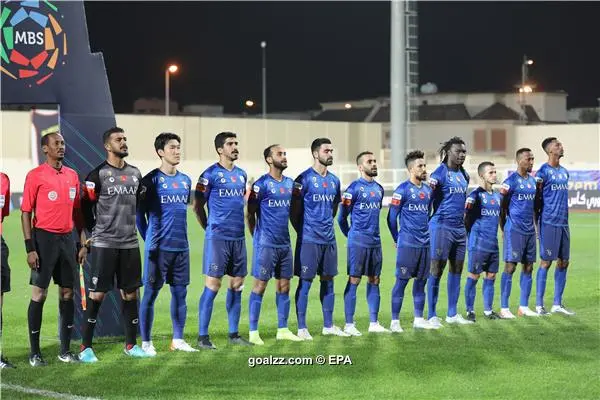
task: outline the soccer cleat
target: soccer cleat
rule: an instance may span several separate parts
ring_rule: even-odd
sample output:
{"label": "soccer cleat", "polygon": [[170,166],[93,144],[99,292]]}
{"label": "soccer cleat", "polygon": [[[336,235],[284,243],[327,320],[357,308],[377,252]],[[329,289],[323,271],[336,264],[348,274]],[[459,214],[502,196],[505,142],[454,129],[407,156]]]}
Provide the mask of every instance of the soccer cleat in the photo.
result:
{"label": "soccer cleat", "polygon": [[390,331],[393,333],[400,333],[404,332],[400,324],[400,321],[398,320],[392,320],[390,326]]}
{"label": "soccer cleat", "polygon": [[484,314],[485,318],[490,320],[494,320],[501,319],[502,317],[494,311],[485,311]]}
{"label": "soccer cleat", "polygon": [[346,324],[344,328],[344,332],[351,336],[362,336],[362,333],[356,328],[354,324]]}
{"label": "soccer cleat", "polygon": [[276,340],[287,340],[296,342],[303,341],[303,339],[298,336],[294,335],[288,328],[278,328],[276,336]]}
{"label": "soccer cleat", "polygon": [[370,333],[390,333],[391,331],[384,327],[378,322],[371,322],[369,326],[368,331]]}
{"label": "soccer cleat", "polygon": [[332,327],[326,328],[328,327],[323,327],[322,331],[322,335],[325,336],[333,336],[346,337],[350,337],[351,335],[347,333],[338,327],[334,325]]}
{"label": "soccer cleat", "polygon": [[310,334],[307,328],[303,328],[298,330],[297,336],[304,341],[312,341],[313,339],[313,338]]}
{"label": "soccer cleat", "polygon": [[501,319],[514,319],[516,318],[514,314],[507,308],[502,308],[499,315]]}
{"label": "soccer cleat", "polygon": [[520,306],[518,310],[518,316],[522,317],[523,316],[532,317],[536,317],[540,316],[535,312],[533,311],[528,307],[526,307]]}
{"label": "soccer cleat", "polygon": [[413,324],[413,328],[416,329],[435,330],[440,328],[439,326],[435,326],[429,323],[430,322],[421,317],[418,317],[414,319]]}
{"label": "soccer cleat", "polygon": [[442,328],[444,327],[439,317],[435,316],[428,320],[429,324],[435,327],[436,327],[436,329]]}
{"label": "soccer cleat", "polygon": [[173,351],[194,352],[198,352],[199,350],[194,348],[182,339],[173,339],[170,345],[170,350]]}
{"label": "soccer cleat", "polygon": [[467,314],[467,318],[465,318],[469,321],[472,321],[474,324],[476,321],[476,316],[474,311],[468,311]]}
{"label": "soccer cleat", "polygon": [[140,347],[136,344],[129,349],[125,348],[124,350],[125,354],[132,357],[139,358],[146,358],[153,357],[147,353]]}
{"label": "soccer cleat", "polygon": [[0,369],[13,369],[17,367],[11,363],[8,359],[3,356],[0,356]]}
{"label": "soccer cleat", "polygon": [[199,336],[197,344],[200,349],[209,350],[215,350],[217,349],[211,341],[209,336],[207,335],[205,336]]}
{"label": "soccer cleat", "polygon": [[150,356],[153,357],[157,355],[157,353],[152,341],[147,341],[149,342],[143,341],[142,343],[142,347],[141,347],[144,352]]}
{"label": "soccer cleat", "polygon": [[79,357],[72,353],[73,352],[68,351],[68,352],[58,355],[58,359],[62,362],[67,363],[79,363],[80,361]]}
{"label": "soccer cleat", "polygon": [[235,345],[246,346],[251,346],[255,345],[237,334],[233,335],[230,335],[228,340],[229,344]]}
{"label": "soccer cleat", "polygon": [[42,358],[41,354],[37,353],[39,354],[34,354],[29,357],[29,364],[33,367],[43,367],[47,366],[47,365],[46,361]]}
{"label": "soccer cleat", "polygon": [[560,313],[571,316],[576,314],[576,313],[566,308],[562,305],[553,305],[550,312],[553,313]]}
{"label": "soccer cleat", "polygon": [[249,334],[249,342],[255,345],[264,345],[264,341],[261,338],[258,331],[250,331]]}
{"label": "soccer cleat", "polygon": [[455,316],[451,317],[447,316],[445,319],[446,323],[453,324],[465,325],[472,324],[475,322],[470,320],[465,319],[462,315],[457,313]]}
{"label": "soccer cleat", "polygon": [[84,363],[94,363],[98,361],[98,360],[92,348],[88,347],[81,351],[79,355],[79,360]]}
{"label": "soccer cleat", "polygon": [[550,314],[550,313],[546,311],[544,306],[536,306],[536,313],[540,316],[549,316]]}

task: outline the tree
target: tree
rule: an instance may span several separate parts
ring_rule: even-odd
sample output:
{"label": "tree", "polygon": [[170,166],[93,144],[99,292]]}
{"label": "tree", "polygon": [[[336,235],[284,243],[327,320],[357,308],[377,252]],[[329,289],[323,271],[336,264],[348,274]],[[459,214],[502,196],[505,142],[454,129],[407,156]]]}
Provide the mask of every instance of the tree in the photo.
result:
{"label": "tree", "polygon": [[583,123],[599,123],[600,121],[600,112],[596,109],[590,108],[585,109],[581,110],[580,115],[580,121]]}

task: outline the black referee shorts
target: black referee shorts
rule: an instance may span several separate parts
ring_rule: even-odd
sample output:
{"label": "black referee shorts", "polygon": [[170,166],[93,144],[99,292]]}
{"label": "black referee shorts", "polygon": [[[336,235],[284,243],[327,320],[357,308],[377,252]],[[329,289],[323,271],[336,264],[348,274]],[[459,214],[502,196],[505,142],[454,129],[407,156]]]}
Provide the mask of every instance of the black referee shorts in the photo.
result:
{"label": "black referee shorts", "polygon": [[48,288],[52,277],[56,285],[65,288],[73,288],[74,279],[78,271],[76,241],[71,233],[62,234],[49,232],[35,227],[32,233],[39,259],[39,268],[31,270],[30,284],[44,289]]}
{"label": "black referee shorts", "polygon": [[9,250],[3,238],[0,235],[0,250],[1,268],[0,285],[1,293],[5,293],[11,291],[10,282],[10,269],[8,261],[9,254]]}
{"label": "black referee shorts", "polygon": [[112,289],[116,278],[117,287],[127,293],[133,292],[142,286],[141,277],[141,260],[139,247],[128,249],[105,248],[99,247],[91,247],[91,269],[92,283],[89,289],[90,291],[106,293]]}

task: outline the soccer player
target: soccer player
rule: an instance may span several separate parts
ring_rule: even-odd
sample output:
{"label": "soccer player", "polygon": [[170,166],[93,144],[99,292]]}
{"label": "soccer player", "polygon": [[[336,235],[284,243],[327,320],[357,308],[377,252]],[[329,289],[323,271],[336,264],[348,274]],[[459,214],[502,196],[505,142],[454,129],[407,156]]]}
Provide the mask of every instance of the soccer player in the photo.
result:
{"label": "soccer player", "polygon": [[481,272],[486,272],[483,282],[483,288],[484,316],[489,319],[500,319],[499,315],[493,311],[494,288],[495,278],[499,268],[499,252],[497,236],[501,198],[499,194],[493,191],[492,187],[497,181],[497,173],[495,165],[491,162],[485,161],[478,165],[479,186],[469,194],[466,201],[464,218],[466,230],[468,235],[468,249],[469,253],[468,266],[469,273],[466,281],[465,292],[465,300],[467,312],[467,319],[476,322],[474,306],[476,294],[476,286]]}
{"label": "soccer player", "polygon": [[[1,247],[0,250],[0,266],[1,270],[0,283],[0,338],[2,338],[2,311],[3,297],[5,293],[10,291],[10,268],[8,262],[9,250],[2,236],[2,222],[7,215],[8,217],[10,210],[10,181],[7,175],[0,172],[0,238]],[[0,353],[0,369],[11,368],[16,368],[4,355]]]}
{"label": "soccer player", "polygon": [[338,271],[337,264],[337,249],[334,228],[334,219],[338,209],[338,205],[341,200],[339,179],[326,168],[333,164],[333,148],[331,142],[328,138],[318,138],[311,143],[311,151],[314,161],[313,166],[300,174],[295,181],[291,209],[291,222],[298,235],[294,257],[295,273],[300,278],[295,297],[298,323],[298,336],[304,340],[313,340],[306,326],[306,314],[308,303],[308,296],[312,282],[316,275],[320,274],[320,296],[324,321],[322,335],[351,336],[333,324],[333,314],[335,298],[333,280]]}
{"label": "soccer player", "polygon": [[[60,337],[61,344],[59,360],[66,363],[78,362],[78,357],[69,350],[74,317],[73,285],[74,277],[78,268],[77,262],[84,263],[88,249],[80,244],[86,241],[80,210],[80,185],[77,172],[63,165],[66,144],[62,135],[55,131],[41,137],[41,147],[46,157],[46,162],[30,171],[26,177],[21,208],[22,214],[21,220],[27,255],[27,262],[31,270],[32,295],[28,309],[28,322],[30,345],[29,363],[33,368],[48,365],[41,355],[40,344],[40,337],[43,309],[51,277],[59,287]],[[82,241],[77,243],[72,234],[75,225]]]}
{"label": "soccer player", "polygon": [[[399,333],[403,332],[400,323],[399,318],[406,286],[411,278],[415,278],[413,285],[414,317],[413,328],[418,329],[439,329],[439,325],[431,323],[423,318],[423,313],[425,302],[425,288],[427,280],[427,274],[430,263],[429,244],[430,240],[428,223],[432,197],[432,189],[423,182],[427,179],[426,164],[423,151],[416,150],[406,155],[405,162],[411,178],[398,186],[393,194],[388,213],[387,223],[397,249],[396,268],[396,282],[392,291],[392,318],[390,328],[392,332]],[[398,219],[400,223],[400,230],[398,230]]]}
{"label": "soccer player", "polygon": [[433,210],[429,225],[430,235],[431,274],[427,283],[428,317],[431,324],[441,327],[441,322],[437,315],[436,308],[439,292],[439,284],[448,259],[450,263],[447,284],[448,298],[448,308],[446,322],[452,324],[472,324],[473,322],[463,318],[457,311],[457,304],[460,294],[460,280],[463,268],[466,249],[466,233],[463,217],[469,178],[463,166],[466,155],[466,147],[464,141],[458,137],[453,137],[444,143],[440,149],[441,164],[430,176],[429,183],[433,191]]}
{"label": "soccer player", "polygon": [[289,297],[290,281],[293,275],[293,261],[288,224],[294,180],[282,174],[287,167],[286,149],[280,145],[275,144],[266,148],[263,154],[266,162],[269,166],[269,172],[261,177],[253,184],[248,201],[248,225],[250,232],[253,236],[253,258],[252,273],[255,279],[253,288],[249,300],[249,317],[250,327],[249,338],[251,343],[258,345],[264,344],[259,334],[258,323],[263,297],[268,281],[274,276],[276,280],[276,301],[278,320],[277,340],[302,341],[288,329],[288,319],[290,308],[290,301]]}
{"label": "soccer player", "polygon": [[144,264],[145,268],[143,276],[144,291],[140,307],[140,328],[142,339],[142,349],[151,356],[156,356],[156,350],[151,339],[151,333],[154,316],[154,304],[160,290],[165,282],[170,285],[171,297],[171,317],[173,329],[173,338],[169,349],[190,352],[199,351],[185,342],[183,336],[187,310],[186,298],[190,277],[189,246],[187,235],[187,206],[190,201],[191,179],[177,170],[181,155],[181,138],[173,133],[162,133],[155,138],[154,146],[162,165],[148,174],[141,180],[140,199],[137,210],[137,226],[141,236],[145,242]]}
{"label": "soccer player", "polygon": [[520,306],[518,310],[518,316],[539,316],[536,312],[532,311],[528,306],[529,297],[531,292],[533,264],[536,258],[536,239],[534,211],[536,196],[538,192],[536,178],[530,176],[534,162],[534,156],[531,150],[527,148],[521,148],[516,152],[517,170],[504,181],[501,190],[502,197],[500,219],[500,226],[503,231],[505,269],[501,279],[501,318],[508,319],[516,318],[509,310],[509,301],[512,285],[512,276],[518,263],[522,263],[522,270],[520,278]]}
{"label": "soccer player", "polygon": [[570,234],[568,220],[568,188],[569,172],[560,164],[560,160],[564,155],[564,150],[561,142],[556,137],[548,137],[542,143],[542,147],[548,156],[548,161],[537,171],[536,176],[541,183],[540,203],[538,207],[539,215],[539,232],[541,264],[536,277],[536,312],[541,315],[547,314],[544,305],[544,295],[548,270],[552,264],[552,261],[556,260],[554,301],[550,311],[554,313],[562,313],[568,315],[575,315],[572,311],[563,306],[562,297],[566,282],[567,269],[569,265],[570,249]]}
{"label": "soccer player", "polygon": [[141,285],[141,263],[136,226],[136,212],[141,176],[140,171],[135,167],[125,162],[124,158],[128,156],[127,139],[124,130],[114,126],[103,133],[103,141],[107,156],[106,160],[90,172],[85,181],[85,188],[82,205],[88,230],[92,231],[91,248],[91,270],[92,282],[89,292],[80,356],[80,360],[87,363],[97,362],[98,360],[92,348],[93,335],[98,313],[106,293],[112,289],[115,278],[121,295],[122,316],[124,320],[126,341],[124,353],[132,357],[150,357],[136,343],[136,339],[139,319],[138,312],[138,289]]}
{"label": "soccer player", "polygon": [[[205,276],[205,287],[199,302],[199,329],[198,346],[203,349],[216,349],[210,339],[208,332],[214,300],[221,286],[222,279],[225,274],[229,275],[229,287],[227,291],[226,305],[229,327],[229,344],[253,345],[240,336],[238,331],[242,300],[242,290],[247,270],[247,259],[244,230],[244,208],[247,176],[245,171],[233,164],[239,157],[237,134],[230,132],[221,132],[215,136],[214,145],[220,160],[208,168],[200,176],[196,187],[194,209],[199,223],[206,232],[205,236],[203,258],[203,268]],[[206,204],[208,208],[208,216],[204,207]]]}
{"label": "soccer player", "polygon": [[[367,291],[367,300],[370,318],[369,332],[390,332],[378,323],[378,318],[380,299],[380,290],[379,286],[382,263],[382,254],[379,221],[384,189],[374,178],[377,174],[377,162],[373,152],[365,151],[357,155],[356,161],[361,177],[351,183],[343,194],[338,219],[339,226],[343,234],[348,238],[347,251],[347,264],[348,280],[344,293],[345,313],[346,323],[344,331],[353,336],[362,336],[361,332],[355,327],[354,319],[357,289],[363,275],[368,276]],[[348,222],[348,216],[351,216],[351,226]]]}

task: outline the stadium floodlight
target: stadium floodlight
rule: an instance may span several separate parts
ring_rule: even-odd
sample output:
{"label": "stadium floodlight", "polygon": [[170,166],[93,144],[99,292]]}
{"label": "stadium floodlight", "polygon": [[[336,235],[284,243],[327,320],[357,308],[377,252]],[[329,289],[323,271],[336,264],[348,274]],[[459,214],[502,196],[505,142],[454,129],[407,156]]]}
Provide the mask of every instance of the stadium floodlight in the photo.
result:
{"label": "stadium floodlight", "polygon": [[170,75],[176,73],[179,69],[178,65],[174,64],[172,64],[168,66],[168,67],[165,71],[165,115],[169,117],[170,111]]}

